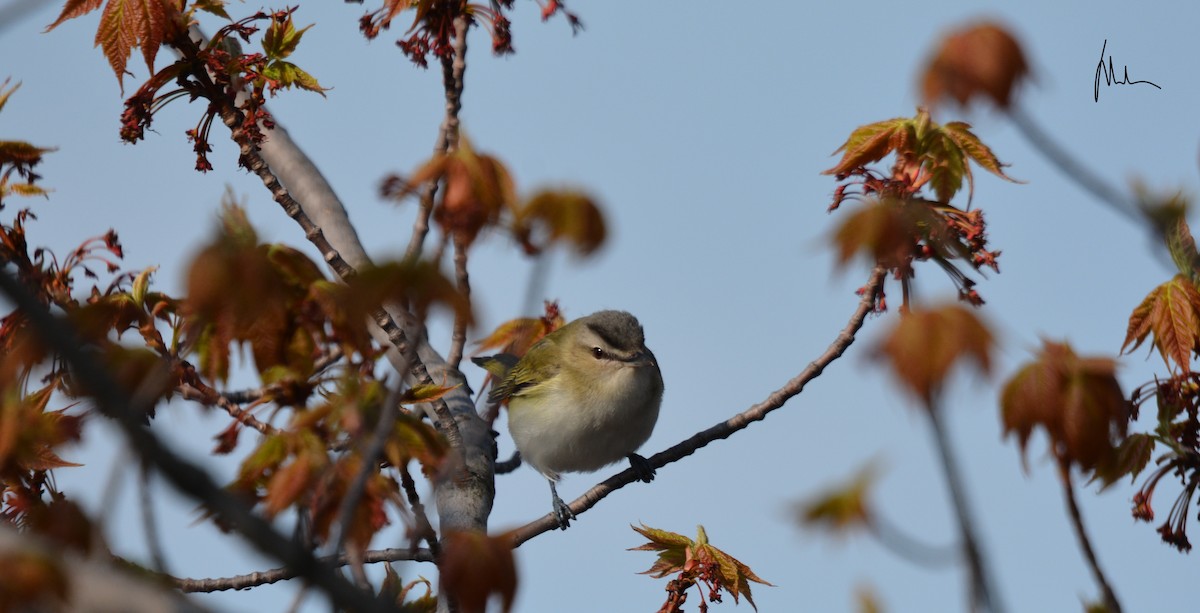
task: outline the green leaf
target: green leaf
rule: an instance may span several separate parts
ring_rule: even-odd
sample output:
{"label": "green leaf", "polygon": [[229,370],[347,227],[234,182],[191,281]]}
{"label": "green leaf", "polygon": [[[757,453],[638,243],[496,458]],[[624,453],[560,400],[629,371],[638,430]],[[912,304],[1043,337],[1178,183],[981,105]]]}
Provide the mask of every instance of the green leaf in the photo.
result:
{"label": "green leaf", "polygon": [[150,266],[136,276],[132,286],[131,295],[134,302],[139,308],[144,307],[144,302],[150,280],[150,276],[158,269],[158,266]]}
{"label": "green leaf", "polygon": [[264,51],[267,57],[273,60],[281,60],[291,55],[297,47],[304,33],[311,28],[313,23],[297,31],[290,15],[282,21],[274,19],[264,35],[263,42]]}

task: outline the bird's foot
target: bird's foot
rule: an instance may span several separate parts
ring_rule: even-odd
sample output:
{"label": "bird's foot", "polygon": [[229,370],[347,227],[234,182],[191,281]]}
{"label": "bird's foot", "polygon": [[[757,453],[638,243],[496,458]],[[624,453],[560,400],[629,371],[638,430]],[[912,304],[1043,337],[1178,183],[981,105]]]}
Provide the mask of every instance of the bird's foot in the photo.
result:
{"label": "bird's foot", "polygon": [[627,455],[632,468],[637,474],[637,478],[641,481],[648,483],[654,479],[656,472],[647,459],[635,453]]}
{"label": "bird's foot", "polygon": [[550,481],[550,485],[552,494],[552,514],[556,520],[560,529],[565,531],[569,526],[570,520],[578,518],[570,508],[558,495],[553,481]]}

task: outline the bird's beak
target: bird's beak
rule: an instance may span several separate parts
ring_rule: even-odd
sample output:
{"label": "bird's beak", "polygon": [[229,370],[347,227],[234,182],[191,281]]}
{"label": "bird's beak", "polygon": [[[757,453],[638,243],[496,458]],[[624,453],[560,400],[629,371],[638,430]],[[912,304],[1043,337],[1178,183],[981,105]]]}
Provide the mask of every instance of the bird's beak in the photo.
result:
{"label": "bird's beak", "polygon": [[652,367],[657,366],[656,360],[653,354],[648,349],[640,352],[634,356],[632,360],[629,361],[629,364],[636,367]]}

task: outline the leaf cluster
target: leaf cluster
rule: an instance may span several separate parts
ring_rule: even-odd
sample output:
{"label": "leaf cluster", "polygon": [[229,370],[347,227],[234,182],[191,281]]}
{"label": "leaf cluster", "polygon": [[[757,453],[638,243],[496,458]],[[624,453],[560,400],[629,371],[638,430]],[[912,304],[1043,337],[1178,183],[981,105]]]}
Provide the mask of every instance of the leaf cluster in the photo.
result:
{"label": "leaf cluster", "polygon": [[648,539],[648,543],[629,549],[633,551],[658,551],[658,558],[650,568],[642,573],[657,579],[673,575],[677,576],[668,583],[668,599],[660,609],[660,613],[670,613],[681,612],[689,589],[700,584],[707,588],[706,598],[702,597],[700,611],[707,611],[707,602],[720,602],[723,590],[733,596],[735,603],[743,596],[757,610],[752,598],[750,582],[769,586],[773,585],[758,577],[749,567],[710,543],[703,527],[699,525],[697,539],[693,540],[676,533],[642,525],[630,527]]}
{"label": "leaf cluster", "polygon": [[514,181],[505,165],[493,155],[476,152],[466,136],[460,136],[458,147],[449,152],[435,155],[406,179],[394,175],[384,180],[379,193],[386,199],[402,200],[418,192],[421,187],[437,181],[444,185],[432,211],[432,217],[446,235],[464,250],[470,247],[484,228],[505,225],[527,253],[535,255],[553,244],[563,242],[572,245],[580,255],[589,255],[603,244],[607,233],[603,215],[598,205],[587,195],[571,190],[541,190],[526,200],[519,199]]}
{"label": "leaf cluster", "polygon": [[[940,125],[932,121],[927,110],[920,108],[915,117],[885,120],[857,128],[836,152],[844,152],[840,162],[824,174],[834,174],[839,182],[830,211],[849,199],[861,199],[867,204],[847,218],[834,233],[833,242],[842,265],[859,252],[890,270],[901,280],[907,306],[914,261],[934,260],[958,286],[960,298],[977,306],[983,302],[973,287],[975,283],[952,262],[963,259],[976,271],[986,267],[998,271],[997,259],[999,252],[988,249],[985,221],[981,210],[963,209],[949,204],[965,180],[973,196],[974,184],[972,163],[1010,182],[995,154],[962,121]],[[893,154],[895,159],[889,172],[883,173],[868,166]]]}

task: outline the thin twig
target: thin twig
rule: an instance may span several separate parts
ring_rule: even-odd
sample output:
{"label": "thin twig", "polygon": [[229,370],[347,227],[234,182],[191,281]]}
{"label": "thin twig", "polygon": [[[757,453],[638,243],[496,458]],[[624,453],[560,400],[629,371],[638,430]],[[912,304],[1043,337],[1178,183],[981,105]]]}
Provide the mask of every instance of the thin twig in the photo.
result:
{"label": "thin twig", "polygon": [[[260,400],[270,392],[274,386],[265,386],[258,388],[223,392],[219,392],[221,397],[235,404],[243,404]],[[343,349],[339,346],[333,346],[316,360],[314,362],[312,371],[313,375],[318,375],[341,359],[344,355]]]}
{"label": "thin twig", "polygon": [[33,331],[68,365],[82,388],[89,390],[98,411],[115,422],[124,433],[140,461],[156,468],[173,486],[202,504],[228,526],[243,535],[246,541],[263,553],[277,559],[293,572],[319,587],[338,605],[350,610],[373,611],[384,610],[371,594],[360,591],[336,573],[330,565],[322,562],[273,529],[270,523],[251,512],[246,505],[217,484],[209,474],[170,451],[155,435],[141,424],[147,409],[134,401],[93,355],[86,351],[71,323],[54,318],[28,289],[6,271],[0,270],[0,291],[7,295],[25,315]]}
{"label": "thin twig", "polygon": [[1141,222],[1145,219],[1138,213],[1138,208],[1135,203],[1105,181],[1091,172],[1061,147],[1027,114],[1019,106],[1015,105],[1009,109],[1008,115],[1021,133],[1028,141],[1066,176],[1116,212],[1135,222]]}
{"label": "thin twig", "polygon": [[1084,526],[1082,516],[1075,497],[1069,464],[1060,459],[1058,463],[1060,475],[1065,497],[1077,538],[1093,574],[1103,593],[1107,613],[1122,613],[1122,607],[1112,587],[1105,574],[1100,567],[1096,554]]}
{"label": "thin twig", "polygon": [[879,514],[873,514],[867,525],[868,530],[885,548],[902,558],[917,565],[933,569],[943,568],[958,563],[961,558],[961,549],[959,545],[940,546],[930,545],[911,536]]}
{"label": "thin twig", "polygon": [[329,542],[331,546],[330,553],[341,552],[348,534],[347,527],[354,517],[354,511],[365,490],[368,479],[379,472],[378,459],[390,435],[394,430],[398,412],[398,406],[404,385],[401,381],[390,390],[384,405],[381,409],[379,418],[361,455],[361,466],[342,499]]}
{"label": "thin twig", "polygon": [[[822,354],[799,373],[760,402],[726,420],[698,433],[675,445],[646,459],[650,466],[656,469],[685,458],[710,443],[728,437],[755,422],[763,420],[767,414],[783,406],[787,401],[801,392],[807,383],[820,375],[828,365],[840,357],[855,340],[855,336],[869,314],[874,311],[877,297],[883,283],[885,272],[882,267],[875,267],[867,283],[861,290],[861,296],[858,306],[847,324]],[[569,505],[573,513],[577,516],[591,508],[614,491],[639,479],[638,472],[631,468],[614,475],[594,486]],[[548,514],[515,530],[514,548],[543,533],[560,528],[552,514]]]}
{"label": "thin twig", "polygon": [[205,389],[185,383],[178,385],[176,390],[184,399],[196,401],[211,405],[215,404],[224,410],[241,423],[256,430],[265,435],[278,434],[278,429],[271,425],[260,421],[248,412],[220,394],[211,389]]}
{"label": "thin twig", "polygon": [[986,565],[973,524],[973,517],[966,498],[965,485],[959,470],[960,466],[955,458],[948,435],[941,420],[940,410],[937,405],[928,406],[926,413],[933,431],[936,445],[959,524],[961,544],[967,559],[971,580],[971,596],[973,604],[982,606],[984,610],[994,613],[1001,613],[1004,609]]}
{"label": "thin twig", "polygon": [[144,533],[152,565],[155,571],[164,574],[169,574],[160,538],[156,516],[153,509],[153,501],[150,495],[150,474],[149,467],[143,462],[140,469],[139,489],[139,495]]}
{"label": "thin twig", "polygon": [[[434,148],[434,155],[444,154],[457,145],[459,136],[459,114],[461,110],[466,64],[467,38],[467,27],[469,23],[465,17],[455,19],[456,34],[452,43],[453,57],[441,57],[445,103],[445,113]],[[429,222],[438,188],[438,181],[430,181],[421,195],[417,217],[414,222],[412,235],[404,257],[406,261],[416,261],[422,252],[429,229]]]}
{"label": "thin twig", "polygon": [[402,488],[405,493],[414,516],[414,529],[415,539],[411,550],[416,551],[419,540],[423,539],[428,543],[430,552],[436,558],[441,556],[440,544],[416,488],[415,482],[406,466],[397,467],[400,474]]}
{"label": "thin twig", "polygon": [[[298,576],[294,569],[287,567],[283,567],[270,570],[223,578],[213,578],[201,579],[179,578],[172,579],[175,586],[183,592],[209,592],[246,589],[292,579]],[[393,548],[389,549],[365,551],[363,555],[363,562],[368,564],[404,561],[433,562],[435,558],[432,552],[427,549]],[[337,566],[344,566],[350,563],[349,557],[343,554],[336,557],[330,556],[319,558],[322,563]]]}

